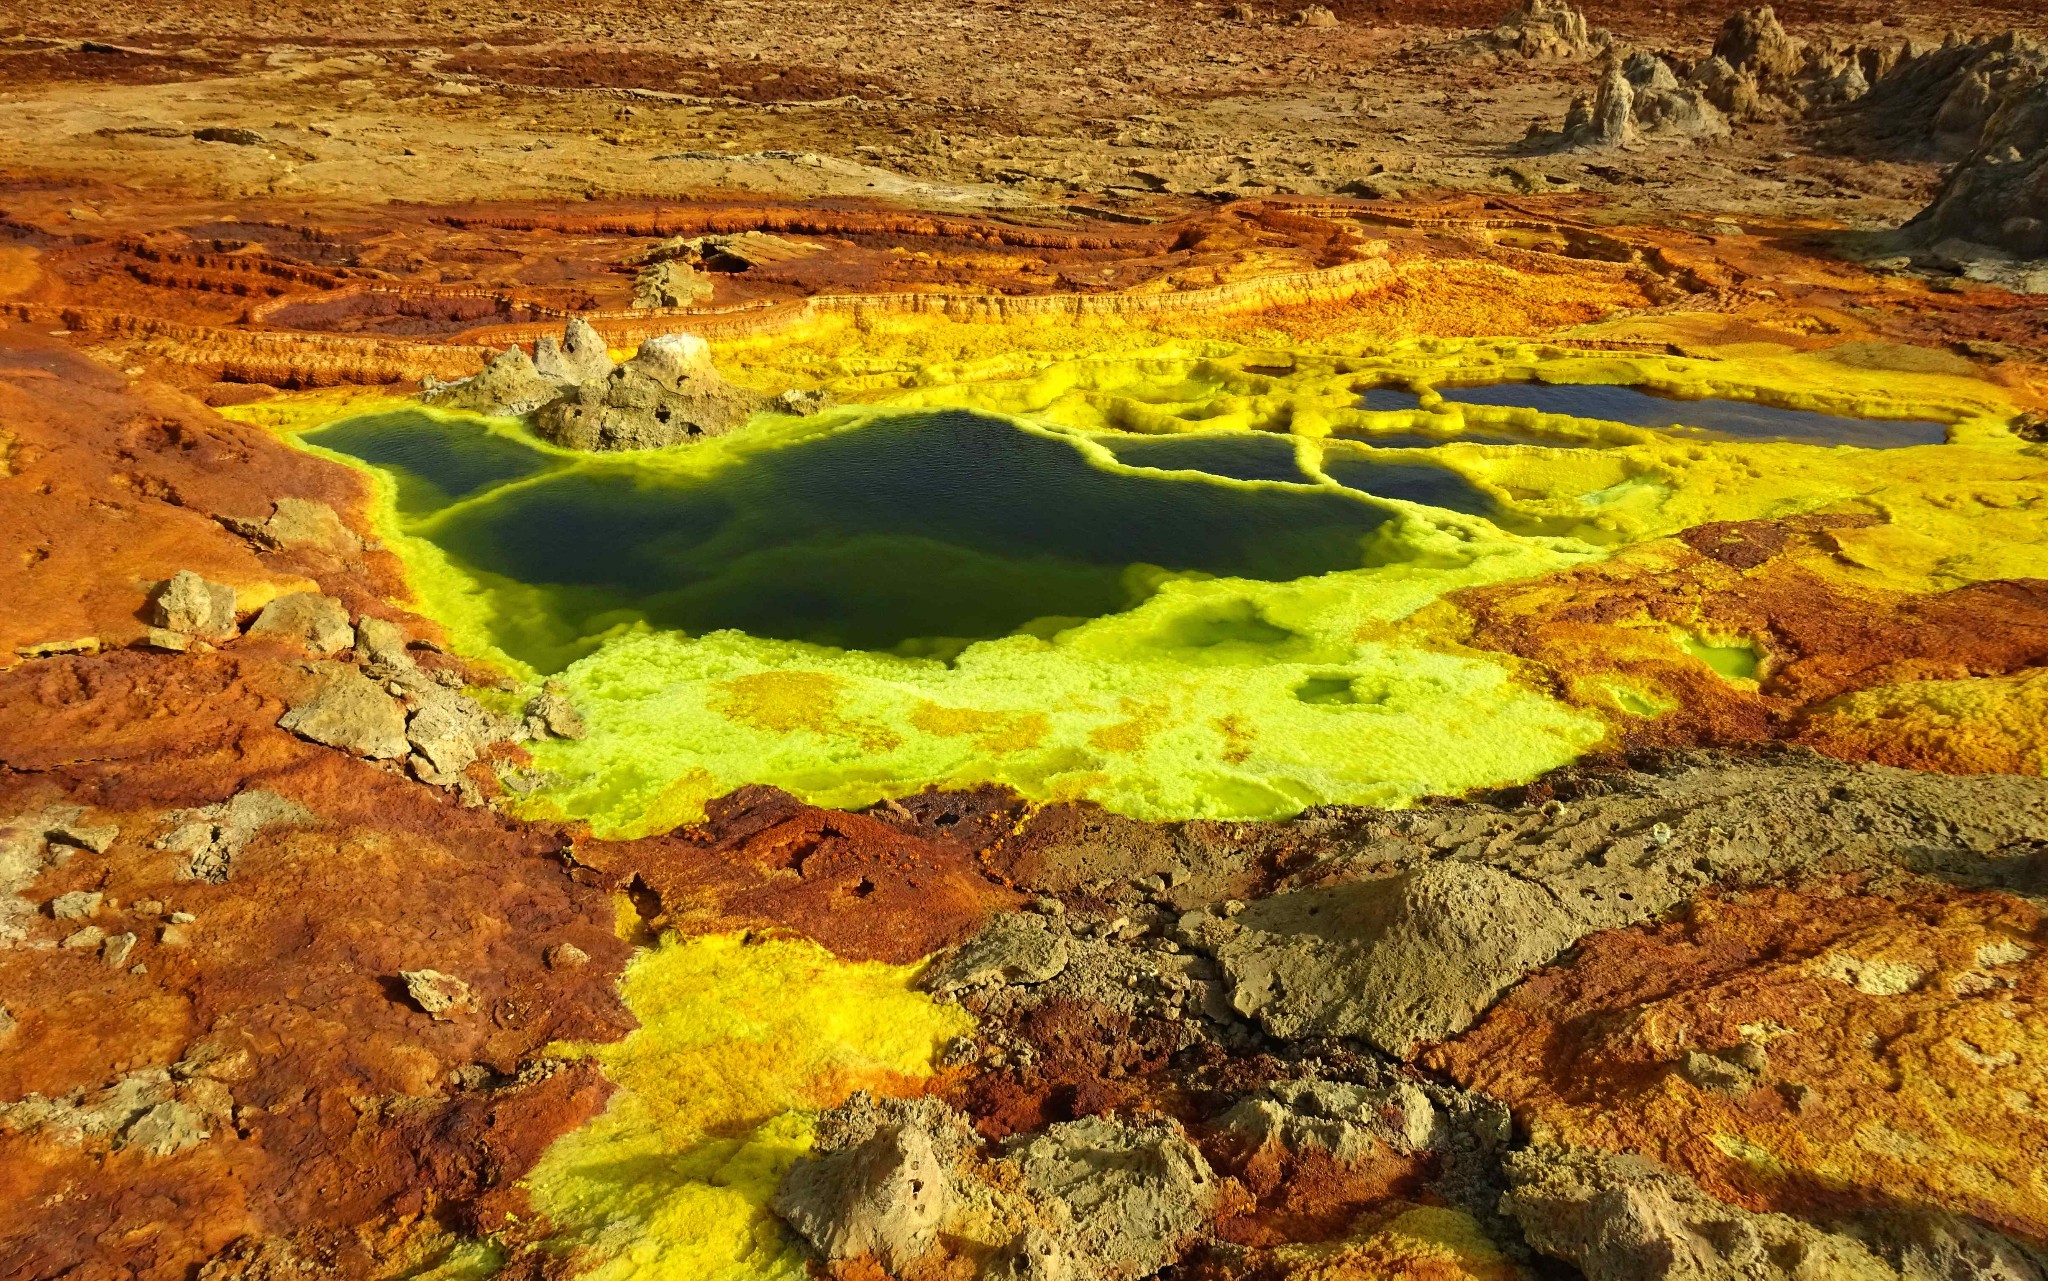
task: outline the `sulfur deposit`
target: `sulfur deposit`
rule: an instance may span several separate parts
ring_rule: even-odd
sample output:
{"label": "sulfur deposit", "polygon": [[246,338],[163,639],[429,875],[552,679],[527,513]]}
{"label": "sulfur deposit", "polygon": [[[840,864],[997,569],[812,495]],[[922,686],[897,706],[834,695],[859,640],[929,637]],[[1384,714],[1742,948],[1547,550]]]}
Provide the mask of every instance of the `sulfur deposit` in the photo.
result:
{"label": "sulfur deposit", "polygon": [[2006,0],[1699,9],[1586,4],[1166,5],[722,4],[683,16],[628,7],[102,10],[31,0],[0,36],[0,1278],[520,1281],[1606,1281],[2048,1281],[2048,923],[2048,243],[2041,239],[2042,25]]}

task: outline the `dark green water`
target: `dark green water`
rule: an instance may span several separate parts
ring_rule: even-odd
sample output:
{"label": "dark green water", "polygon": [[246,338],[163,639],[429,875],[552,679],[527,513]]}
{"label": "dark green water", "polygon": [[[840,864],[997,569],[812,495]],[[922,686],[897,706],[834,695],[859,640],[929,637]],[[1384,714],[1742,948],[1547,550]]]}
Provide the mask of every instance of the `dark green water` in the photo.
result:
{"label": "dark green water", "polygon": [[[505,648],[544,670],[574,660],[597,630],[636,619],[696,634],[722,629],[849,648],[944,654],[971,640],[1053,628],[1132,607],[1151,590],[1132,566],[1279,581],[1361,565],[1364,539],[1388,517],[1385,508],[1326,490],[1240,487],[1187,478],[1112,473],[1093,466],[1071,444],[967,412],[890,417],[739,459],[707,478],[677,476],[622,460],[596,458],[565,463],[475,427],[408,413],[353,420],[307,433],[306,440],[371,462],[396,476],[407,523],[473,573],[539,589],[497,592],[495,627]],[[513,479],[540,478],[444,512],[447,503]],[[1253,452],[1287,442],[1245,438]]]}
{"label": "dark green water", "polygon": [[399,514],[408,518],[430,515],[455,501],[546,470],[557,464],[548,456],[519,442],[466,423],[445,423],[421,412],[399,411],[344,420],[306,433],[303,439],[379,467],[395,479]]}
{"label": "dark green water", "polygon": [[1192,470],[1239,479],[1306,483],[1308,478],[1299,469],[1291,436],[1240,433],[1229,436],[1172,436],[1118,441],[1110,446],[1119,461],[1129,466],[1166,470]]}
{"label": "dark green water", "polygon": [[1484,517],[1495,516],[1495,503],[1458,473],[1428,463],[1384,462],[1348,451],[1332,450],[1327,453],[1322,464],[1324,473],[1341,485],[1358,491]]}

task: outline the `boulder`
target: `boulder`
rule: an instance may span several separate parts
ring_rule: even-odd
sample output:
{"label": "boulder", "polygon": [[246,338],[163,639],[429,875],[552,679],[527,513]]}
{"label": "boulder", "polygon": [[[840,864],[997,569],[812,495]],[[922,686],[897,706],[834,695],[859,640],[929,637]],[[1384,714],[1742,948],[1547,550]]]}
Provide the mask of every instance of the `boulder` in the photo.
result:
{"label": "boulder", "polygon": [[346,608],[340,601],[317,592],[297,592],[278,597],[265,606],[248,629],[248,634],[270,636],[317,655],[333,654],[354,644],[354,636]]}
{"label": "boulder", "polygon": [[524,710],[529,737],[539,738],[548,736],[579,741],[587,735],[588,729],[584,719],[567,697],[566,687],[560,680],[550,679],[544,682],[541,692],[528,701]]}
{"label": "boulder", "polygon": [[1283,1039],[1356,1035],[1399,1057],[1408,1057],[1419,1044],[1463,1032],[1509,985],[1553,959],[1581,935],[1585,927],[1544,887],[1491,867],[1439,860],[1388,878],[1296,890],[1255,902],[1233,918],[1195,911],[1182,918],[1181,932],[1191,945],[1210,952],[1223,967],[1234,1009]]}
{"label": "boulder", "polygon": [[1749,1212],[1713,1199],[1685,1178],[1642,1158],[1611,1153],[1538,1147],[1511,1154],[1504,1161],[1509,1186],[1500,1207],[1520,1224],[1531,1247],[1575,1265],[1589,1281],[1899,1281],[1899,1273],[1858,1241],[1821,1230],[1785,1215]]}
{"label": "boulder", "polygon": [[931,1133],[916,1123],[893,1123],[877,1128],[865,1141],[851,1147],[793,1163],[773,1200],[773,1209],[827,1261],[835,1262],[865,1255],[877,1259],[891,1274],[898,1274],[931,1250],[954,1195],[950,1173],[937,1153]]}
{"label": "boulder", "polygon": [[234,588],[210,581],[190,570],[180,570],[158,590],[152,609],[152,620],[155,626],[171,631],[211,640],[227,639],[238,633]]}
{"label": "boulder", "polygon": [[432,968],[399,972],[409,996],[418,1007],[436,1021],[451,1021],[454,1016],[475,1011],[475,1002],[472,990],[465,980]]}
{"label": "boulder", "polygon": [[537,433],[559,445],[580,450],[605,451],[657,448],[726,434],[742,426],[761,403],[758,397],[726,383],[710,365],[708,349],[701,339],[686,335],[672,335],[648,341],[634,358],[600,378],[582,384],[540,410],[533,421]]}
{"label": "boulder", "polygon": [[312,741],[336,747],[370,759],[403,759],[409,752],[405,707],[382,688],[354,668],[331,664],[313,693],[292,707],[279,719],[279,726]]}
{"label": "boulder", "polygon": [[413,705],[406,729],[407,738],[417,752],[412,761],[414,774],[423,781],[443,786],[452,784],[490,744],[510,737],[515,727],[463,693],[423,682],[411,694]]}
{"label": "boulder", "polygon": [[1204,1158],[1174,1122],[1153,1118],[1130,1121],[1096,1115],[1051,1126],[1016,1143],[1008,1157],[1026,1194],[1048,1216],[1047,1229],[1065,1247],[1073,1275],[1097,1281],[1135,1281],[1177,1261],[1208,1219],[1217,1191],[1217,1181]]}

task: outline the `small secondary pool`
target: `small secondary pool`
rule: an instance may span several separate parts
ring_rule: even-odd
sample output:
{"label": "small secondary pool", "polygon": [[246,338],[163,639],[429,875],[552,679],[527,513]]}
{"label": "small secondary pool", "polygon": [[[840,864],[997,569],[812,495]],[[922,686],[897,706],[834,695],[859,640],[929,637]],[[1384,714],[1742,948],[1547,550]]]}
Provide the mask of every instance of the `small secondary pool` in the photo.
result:
{"label": "small secondary pool", "polygon": [[1948,431],[1946,424],[1921,420],[1863,419],[1726,399],[1681,400],[1648,393],[1628,386],[1518,382],[1482,386],[1437,388],[1446,402],[1519,408],[1656,429],[1690,429],[1715,435],[1758,441],[1887,448],[1945,443]]}

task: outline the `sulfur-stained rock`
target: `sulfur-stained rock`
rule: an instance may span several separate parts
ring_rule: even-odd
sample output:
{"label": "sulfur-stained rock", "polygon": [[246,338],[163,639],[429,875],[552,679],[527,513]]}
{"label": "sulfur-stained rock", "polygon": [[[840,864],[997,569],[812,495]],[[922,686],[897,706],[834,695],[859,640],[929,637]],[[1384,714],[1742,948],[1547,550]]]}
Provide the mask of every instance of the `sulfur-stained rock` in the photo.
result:
{"label": "sulfur-stained rock", "polygon": [[272,636],[317,655],[333,654],[353,645],[354,637],[346,608],[340,601],[316,592],[297,592],[280,596],[263,607],[246,634]]}
{"label": "sulfur-stained rock", "polygon": [[1397,1200],[1361,1216],[1348,1232],[1334,1239],[1247,1252],[1242,1268],[1195,1275],[1247,1276],[1276,1281],[1530,1281],[1534,1274],[1520,1265],[1470,1212],[1443,1206],[1413,1206]]}
{"label": "sulfur-stained rock", "polygon": [[1898,1272],[1850,1237],[1830,1234],[1782,1214],[1757,1214],[1717,1201],[1683,1178],[1641,1158],[1600,1152],[1537,1147],[1508,1155],[1505,1164],[1511,1186],[1502,1203],[1538,1250],[1576,1265],[1590,1281],[1898,1281]]}
{"label": "sulfur-stained rock", "polygon": [[410,751],[406,733],[406,715],[403,705],[356,669],[332,663],[322,674],[320,684],[308,698],[290,708],[278,721],[280,726],[310,740],[373,759],[401,759]]}
{"label": "sulfur-stained rock", "polygon": [[447,1021],[456,1016],[474,1011],[474,995],[468,983],[460,978],[432,969],[401,971],[408,994],[418,1007],[437,1021]]}
{"label": "sulfur-stained rock", "polygon": [[[264,789],[249,789],[219,804],[173,812],[164,817],[171,828],[155,842],[157,848],[187,854],[187,860],[180,873],[183,878],[214,882],[226,881],[234,860],[254,837],[273,827],[303,826],[318,821],[310,811],[278,794]],[[173,924],[183,924],[179,919],[184,913],[173,913]]]}
{"label": "sulfur-stained rock", "polygon": [[548,736],[579,741],[587,735],[588,729],[584,719],[568,699],[565,685],[559,680],[549,679],[524,708],[528,732],[534,738]]}
{"label": "sulfur-stained rock", "polygon": [[1571,963],[1528,978],[1467,1035],[1430,1051],[1426,1061],[1464,1086],[1506,1101],[1521,1125],[1547,1142],[1639,1154],[1677,1170],[1715,1197],[1751,1209],[1836,1217],[1874,1204],[1926,1206],[1974,1218],[1997,1232],[2038,1240],[2048,1226],[2048,1193],[2034,1177],[2048,1125],[2025,1101],[2040,1092],[2048,1037],[2034,1011],[2048,976],[2039,907],[2004,893],[1958,890],[1895,875],[1882,892],[1861,892],[1853,880],[1697,898],[1676,922],[1598,933],[1580,941]]}
{"label": "sulfur-stained rock", "polygon": [[159,589],[152,605],[152,616],[156,627],[209,640],[225,639],[236,634],[237,622],[234,588],[212,582],[189,570],[181,570]]}

